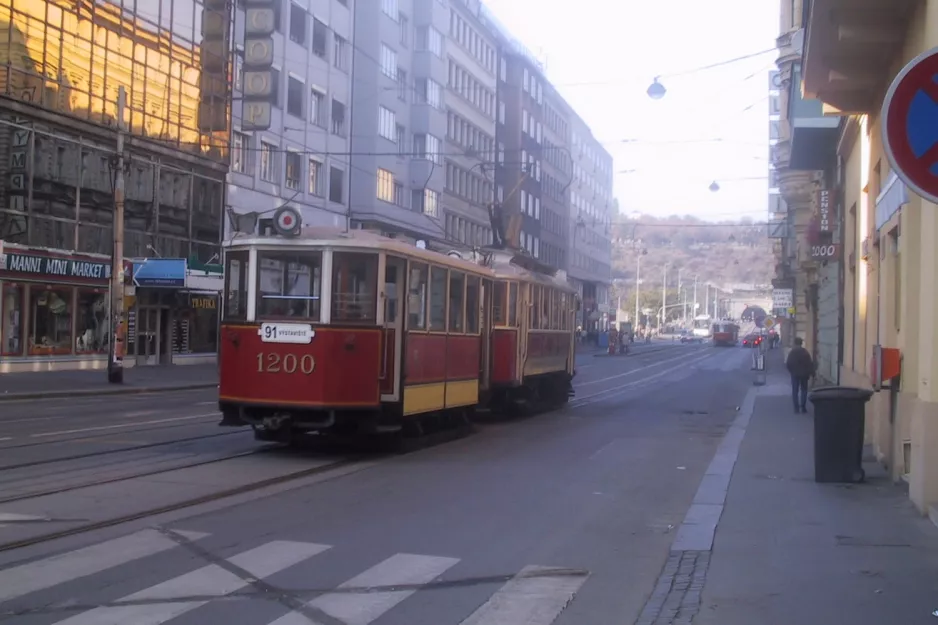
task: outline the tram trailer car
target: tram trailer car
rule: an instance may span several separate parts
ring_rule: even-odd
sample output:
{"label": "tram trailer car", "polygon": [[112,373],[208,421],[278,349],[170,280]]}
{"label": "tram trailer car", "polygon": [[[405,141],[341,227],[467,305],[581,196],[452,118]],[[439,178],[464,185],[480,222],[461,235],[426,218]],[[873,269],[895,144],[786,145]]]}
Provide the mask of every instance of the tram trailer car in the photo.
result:
{"label": "tram trailer car", "polygon": [[[402,432],[416,435],[467,420],[479,407],[544,399],[546,389],[562,388],[568,392],[554,401],[566,401],[573,375],[573,316],[559,313],[553,331],[549,312],[544,331],[534,317],[532,296],[552,302],[552,292],[570,308],[573,293],[560,297],[563,285],[554,277],[525,268],[504,269],[487,254],[483,263],[426,250],[368,232],[303,229],[289,236],[236,235],[225,247],[226,299],[221,329],[219,403],[223,426],[252,426],[258,439],[288,442],[311,432],[348,434]],[[499,317],[494,312],[499,283],[507,299],[516,283],[515,326],[507,316],[503,330],[517,334],[514,343],[495,331]],[[547,333],[558,337],[544,341]]]}

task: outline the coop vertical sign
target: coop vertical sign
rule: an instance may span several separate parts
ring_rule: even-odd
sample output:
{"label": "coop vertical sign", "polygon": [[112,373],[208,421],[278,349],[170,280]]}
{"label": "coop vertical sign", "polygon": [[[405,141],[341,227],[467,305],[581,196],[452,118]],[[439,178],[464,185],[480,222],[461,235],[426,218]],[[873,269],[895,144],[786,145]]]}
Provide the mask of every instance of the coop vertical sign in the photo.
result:
{"label": "coop vertical sign", "polygon": [[200,76],[200,93],[198,122],[201,132],[226,132],[228,128],[231,93],[228,75],[231,47],[231,8],[228,0],[204,0],[202,12],[202,40],[200,48],[201,71]]}
{"label": "coop vertical sign", "polygon": [[882,112],[882,131],[884,150],[895,173],[910,189],[931,203],[938,203],[938,83],[933,79],[938,73],[938,48],[932,48],[911,61],[901,70],[892,83],[885,97]]}
{"label": "coop vertical sign", "polygon": [[274,8],[274,0],[245,0],[245,19],[243,95],[242,120],[242,129],[246,131],[267,130],[271,124],[271,111],[277,88],[272,70],[274,45],[272,35],[276,28],[277,13]]}

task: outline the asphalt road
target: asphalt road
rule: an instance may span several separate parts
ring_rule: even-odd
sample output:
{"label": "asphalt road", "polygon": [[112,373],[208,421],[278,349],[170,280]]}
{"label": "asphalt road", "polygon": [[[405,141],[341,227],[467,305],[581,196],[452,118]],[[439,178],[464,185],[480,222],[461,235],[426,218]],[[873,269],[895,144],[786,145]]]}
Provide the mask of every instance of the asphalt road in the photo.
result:
{"label": "asphalt road", "polygon": [[[383,457],[341,476],[168,515],[0,554],[0,621],[26,625],[133,625],[227,623],[234,625],[369,625],[613,625],[634,623],[652,590],[704,471],[751,383],[748,350],[691,345],[667,345],[641,349],[626,358],[578,357],[577,397],[563,410],[522,420],[484,425],[467,438],[401,456]],[[25,404],[20,414],[0,407],[0,434],[4,466],[42,457],[43,480],[68,479],[79,469],[90,479],[118,455],[178,452],[178,444],[195,456],[254,446],[249,433],[182,441],[218,432],[213,414],[203,424],[196,415],[213,413],[210,396],[196,392],[90,402]],[[217,474],[236,480],[282,459],[276,451],[235,465],[218,464]],[[27,502],[0,503],[0,541],[16,524],[2,525]],[[156,494],[144,488],[126,491],[126,505],[137,504]],[[45,506],[66,512],[72,498],[47,496]],[[19,474],[18,489],[37,489],[24,468],[3,471]],[[109,453],[69,460],[80,447]],[[146,441],[163,442],[176,437],[179,442],[134,450]],[[192,415],[192,423],[164,421]],[[121,459],[122,467],[134,467],[135,460]],[[102,497],[102,509],[116,504]]]}

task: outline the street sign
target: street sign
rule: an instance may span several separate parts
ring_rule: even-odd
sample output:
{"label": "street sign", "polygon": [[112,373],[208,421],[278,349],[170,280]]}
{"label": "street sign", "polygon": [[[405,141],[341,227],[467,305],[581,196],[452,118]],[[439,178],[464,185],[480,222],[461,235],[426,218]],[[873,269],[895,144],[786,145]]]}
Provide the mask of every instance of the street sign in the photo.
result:
{"label": "street sign", "polygon": [[772,309],[783,308],[790,308],[793,304],[793,289],[773,289],[772,297],[773,297]]}
{"label": "street sign", "polygon": [[771,317],[766,317],[764,320],[763,325],[766,329],[770,329],[774,327],[775,323],[774,319]]}
{"label": "street sign", "polygon": [[884,150],[893,169],[901,180],[911,189],[928,201],[938,204],[938,85],[934,81],[934,76],[938,74],[938,47],[932,49],[916,57],[901,70],[892,83],[884,100],[882,112],[882,135]]}

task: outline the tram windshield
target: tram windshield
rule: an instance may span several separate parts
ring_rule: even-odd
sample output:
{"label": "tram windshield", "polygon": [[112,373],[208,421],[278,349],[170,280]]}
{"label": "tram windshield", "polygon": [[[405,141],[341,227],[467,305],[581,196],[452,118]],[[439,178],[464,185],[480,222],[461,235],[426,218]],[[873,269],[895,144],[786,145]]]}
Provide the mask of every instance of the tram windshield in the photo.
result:
{"label": "tram windshield", "polygon": [[259,319],[270,318],[298,317],[306,319],[319,320],[321,312],[322,256],[320,252],[292,252],[259,251],[257,255],[258,261],[258,276],[256,306],[256,314]]}

